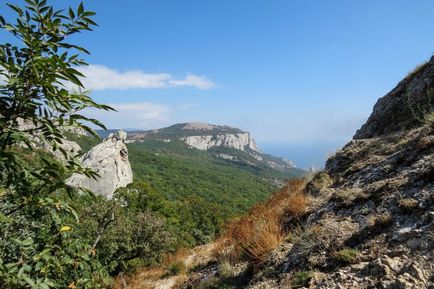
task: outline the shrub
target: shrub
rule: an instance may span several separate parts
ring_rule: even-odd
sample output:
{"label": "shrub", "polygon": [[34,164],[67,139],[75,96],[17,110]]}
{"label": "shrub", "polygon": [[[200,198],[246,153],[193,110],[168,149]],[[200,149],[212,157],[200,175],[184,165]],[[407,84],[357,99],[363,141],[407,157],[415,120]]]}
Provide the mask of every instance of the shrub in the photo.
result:
{"label": "shrub", "polygon": [[[78,227],[78,234],[94,243],[96,252],[96,256],[112,275],[122,272],[131,272],[140,266],[151,265],[160,261],[161,257],[173,247],[173,238],[168,231],[164,220],[145,208],[140,208],[134,203],[134,199],[123,193],[119,197],[119,192],[115,192],[113,200],[107,200],[102,197],[80,199],[80,207],[79,212],[82,216],[80,225]],[[98,238],[98,242],[94,242],[95,238]]]}
{"label": "shrub", "polygon": [[296,272],[292,278],[291,283],[291,287],[294,288],[298,288],[308,286],[308,282],[313,278],[315,271],[299,271],[301,272]]}
{"label": "shrub", "polygon": [[341,189],[336,192],[333,196],[333,200],[337,201],[336,202],[345,206],[351,206],[355,204],[355,203],[359,201],[368,199],[370,196],[370,194],[366,192],[359,188],[349,188],[347,189]]}
{"label": "shrub", "polygon": [[311,181],[306,185],[306,189],[309,193],[314,195],[319,193],[323,189],[327,188],[333,184],[333,180],[330,177],[327,172],[323,171],[320,171],[314,175]]}
{"label": "shrub", "polygon": [[233,289],[237,288],[237,287],[227,283],[227,282],[216,277],[211,277],[204,280],[197,286],[196,286],[192,288],[199,289]]}
{"label": "shrub", "polygon": [[[42,0],[26,0],[26,5],[7,3],[17,17],[11,22],[0,15],[0,25],[3,41],[9,34],[11,43],[0,43],[0,137],[0,187],[4,189],[0,197],[0,218],[2,223],[0,227],[0,288],[41,288],[58,287],[100,288],[109,286],[110,281],[107,272],[93,253],[91,243],[76,233],[78,216],[72,206],[74,191],[64,182],[72,173],[80,173],[93,178],[97,177],[96,173],[79,165],[76,158],[69,155],[61,146],[67,130],[83,129],[96,136],[89,124],[105,128],[99,121],[87,118],[79,113],[88,108],[111,110],[108,106],[95,103],[89,95],[81,90],[83,86],[79,79],[83,75],[76,69],[85,64],[80,53],[88,53],[85,49],[70,43],[76,33],[92,29],[95,24],[91,18],[95,13],[85,10],[82,3],[75,9],[59,10]],[[41,144],[51,153],[60,152],[64,159],[60,162],[47,152],[41,153]],[[70,90],[71,85],[77,87],[76,91]]]}
{"label": "shrub", "polygon": [[368,226],[369,226],[371,231],[375,231],[381,229],[386,228],[392,224],[393,223],[393,219],[391,214],[387,212],[382,213],[378,214],[373,214],[368,217],[367,222]]}
{"label": "shrub", "polygon": [[320,225],[315,225],[304,230],[300,229],[294,232],[293,243],[294,243],[292,251],[295,256],[300,259],[309,257],[310,256],[321,249],[322,243],[321,234],[323,230]]}
{"label": "shrub", "polygon": [[230,263],[226,261],[219,263],[218,273],[221,278],[228,278],[233,276],[233,269]]}
{"label": "shrub", "polygon": [[170,275],[175,275],[182,274],[187,272],[187,268],[186,263],[180,260],[173,263],[168,266],[168,270]]}
{"label": "shrub", "polygon": [[353,262],[357,259],[359,252],[357,249],[345,248],[344,249],[334,252],[334,257],[340,262],[346,264],[355,263]]}

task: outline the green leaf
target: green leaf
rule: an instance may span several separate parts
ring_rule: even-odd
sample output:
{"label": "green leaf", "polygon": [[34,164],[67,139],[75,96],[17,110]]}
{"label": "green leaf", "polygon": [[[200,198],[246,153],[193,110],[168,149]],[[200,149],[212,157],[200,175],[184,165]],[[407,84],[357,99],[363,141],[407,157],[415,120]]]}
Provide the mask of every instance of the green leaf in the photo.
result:
{"label": "green leaf", "polygon": [[83,2],[82,1],[79,5],[77,12],[78,15],[81,16],[83,14],[84,10]]}
{"label": "green leaf", "polygon": [[36,286],[35,282],[29,277],[28,276],[24,276],[22,279],[29,285],[33,288],[34,287]]}
{"label": "green leaf", "polygon": [[8,6],[19,14],[19,16],[23,16],[23,10],[16,5],[14,5],[9,3],[5,4]]}
{"label": "green leaf", "polygon": [[70,19],[74,19],[75,17],[74,10],[73,12],[72,8],[69,8],[68,11]]}

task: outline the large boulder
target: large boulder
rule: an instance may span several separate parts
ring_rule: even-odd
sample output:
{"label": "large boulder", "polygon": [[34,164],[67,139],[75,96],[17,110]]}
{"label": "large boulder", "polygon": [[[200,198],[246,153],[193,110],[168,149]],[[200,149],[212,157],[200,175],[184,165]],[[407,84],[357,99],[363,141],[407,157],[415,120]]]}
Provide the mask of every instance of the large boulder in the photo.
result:
{"label": "large boulder", "polygon": [[83,166],[91,168],[100,175],[98,179],[92,179],[80,174],[75,174],[67,181],[69,185],[87,189],[98,195],[104,195],[108,200],[112,198],[113,194],[118,188],[127,186],[128,184],[133,182],[133,175],[130,163],[128,157],[128,150],[125,143],[126,137],[126,132],[119,132],[116,134],[111,134],[101,143],[92,148],[90,151],[83,156],[82,161]]}

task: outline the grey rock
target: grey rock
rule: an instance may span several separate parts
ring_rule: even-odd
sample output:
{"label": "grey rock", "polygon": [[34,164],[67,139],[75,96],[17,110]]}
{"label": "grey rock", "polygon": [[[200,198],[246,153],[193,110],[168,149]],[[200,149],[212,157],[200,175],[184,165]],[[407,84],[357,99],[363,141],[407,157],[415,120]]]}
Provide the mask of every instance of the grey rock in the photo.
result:
{"label": "grey rock", "polygon": [[82,161],[83,166],[91,168],[101,176],[95,180],[80,174],[74,174],[67,182],[69,185],[80,188],[81,187],[89,190],[98,195],[102,195],[109,199],[113,198],[113,194],[119,187],[124,187],[133,182],[133,175],[130,163],[128,157],[128,150],[125,144],[126,134],[125,132],[120,132],[116,134],[111,134],[101,143],[92,148],[90,151],[83,156]]}
{"label": "grey rock", "polygon": [[434,55],[428,62],[420,66],[413,72],[401,81],[393,90],[383,97],[378,100],[373,109],[373,111],[367,122],[355,134],[354,139],[360,139],[373,137],[414,127],[421,121],[417,119],[421,117],[419,109],[429,109],[434,107]]}

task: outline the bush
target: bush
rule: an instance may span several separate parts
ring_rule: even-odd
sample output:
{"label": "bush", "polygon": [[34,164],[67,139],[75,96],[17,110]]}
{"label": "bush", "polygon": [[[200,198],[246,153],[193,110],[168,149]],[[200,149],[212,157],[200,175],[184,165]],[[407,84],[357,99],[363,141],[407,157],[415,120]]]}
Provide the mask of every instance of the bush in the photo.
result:
{"label": "bush", "polygon": [[299,271],[301,272],[296,272],[292,278],[291,283],[292,288],[298,288],[308,286],[308,282],[313,278],[315,272],[313,271]]}
{"label": "bush", "polygon": [[334,253],[334,257],[340,262],[346,264],[355,263],[353,262],[357,259],[359,252],[358,250],[349,248],[344,248]]}
{"label": "bush", "polygon": [[[0,44],[0,130],[0,207],[0,288],[64,288],[68,287],[91,288],[101,288],[109,286],[110,281],[106,270],[94,256],[91,245],[87,240],[76,234],[78,215],[72,207],[74,192],[64,181],[75,172],[96,178],[96,173],[83,167],[62,148],[62,140],[66,138],[65,131],[79,129],[97,135],[86,123],[105,128],[99,121],[87,118],[79,114],[85,109],[92,108],[110,110],[108,106],[95,103],[89,95],[81,91],[80,73],[77,68],[86,64],[79,53],[88,53],[85,49],[67,42],[74,34],[91,29],[95,24],[91,18],[95,13],[85,10],[82,3],[74,10],[69,8],[67,13],[47,4],[46,0],[27,0],[25,5],[6,4],[16,13],[16,19],[10,22],[0,15],[0,28],[11,34],[3,34],[5,39],[9,35],[12,43]],[[59,151],[64,158],[60,163],[51,154]],[[70,86],[78,87],[71,93]],[[42,153],[41,143],[47,151]]]}
{"label": "bush", "polygon": [[151,265],[160,261],[161,257],[167,252],[173,249],[174,239],[168,231],[167,227],[163,219],[145,207],[142,207],[136,203],[137,199],[123,192],[115,192],[113,200],[107,200],[100,196],[93,199],[83,199],[79,212],[82,216],[79,228],[79,234],[93,243],[96,251],[96,256],[107,269],[111,275],[115,275],[121,272],[132,272],[138,267]]}
{"label": "bush", "polygon": [[406,212],[409,212],[417,208],[418,206],[418,201],[412,198],[403,198],[398,201],[398,207],[402,210]]}
{"label": "bush", "polygon": [[187,267],[185,263],[182,261],[180,260],[173,263],[168,266],[168,270],[170,275],[177,275],[182,274],[187,272]]}
{"label": "bush", "polygon": [[220,263],[219,262],[218,273],[221,278],[228,278],[233,276],[234,274],[233,268],[232,267],[230,263],[226,261],[224,261]]}

